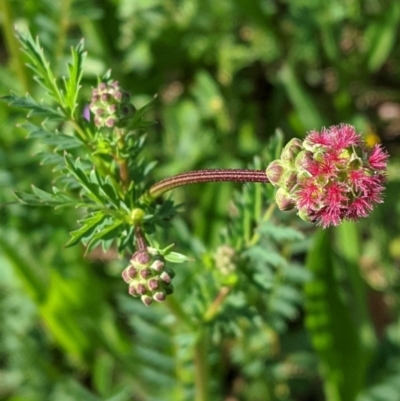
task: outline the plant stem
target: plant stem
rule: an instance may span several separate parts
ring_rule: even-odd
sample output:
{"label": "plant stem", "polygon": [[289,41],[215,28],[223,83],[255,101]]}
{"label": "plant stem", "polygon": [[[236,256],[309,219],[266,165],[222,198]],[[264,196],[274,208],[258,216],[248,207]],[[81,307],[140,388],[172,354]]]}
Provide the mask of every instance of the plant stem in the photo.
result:
{"label": "plant stem", "polygon": [[208,355],[207,351],[206,334],[202,329],[199,334],[199,337],[195,345],[194,352],[195,376],[195,401],[209,401],[208,393],[209,379]]}
{"label": "plant stem", "polygon": [[231,289],[231,287],[225,286],[220,289],[218,294],[206,312],[204,316],[204,320],[208,322],[209,321],[210,321],[216,316],[219,311],[221,306],[228,295]]}
{"label": "plant stem", "polygon": [[[119,166],[119,170],[121,183],[124,190],[127,190],[130,184],[129,172],[128,167],[127,159],[118,157],[118,155],[113,156],[117,162]],[[116,133],[118,137],[118,146],[121,150],[125,148],[124,132],[120,129],[116,128]]]}
{"label": "plant stem", "polygon": [[11,2],[8,0],[0,0],[0,11],[2,14],[2,21],[3,31],[7,49],[10,57],[10,62],[18,78],[18,80],[22,88],[25,92],[29,92],[29,81],[28,77],[26,73],[26,69],[18,41],[16,38],[14,29],[13,25],[14,21]]}
{"label": "plant stem", "polygon": [[175,188],[185,185],[206,182],[240,182],[245,183],[250,182],[269,183],[269,181],[264,170],[236,169],[212,169],[208,170],[204,170],[192,171],[180,174],[164,179],[153,185],[145,195],[143,201],[151,202],[166,192]]}
{"label": "plant stem", "polygon": [[143,252],[147,250],[147,243],[140,226],[137,226],[135,229],[136,247],[138,252]]}

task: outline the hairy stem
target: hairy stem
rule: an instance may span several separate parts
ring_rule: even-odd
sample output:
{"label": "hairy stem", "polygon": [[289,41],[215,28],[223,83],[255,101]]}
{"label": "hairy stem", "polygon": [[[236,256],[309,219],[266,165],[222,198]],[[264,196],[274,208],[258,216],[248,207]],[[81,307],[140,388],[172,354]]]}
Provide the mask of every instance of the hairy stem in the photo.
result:
{"label": "hairy stem", "polygon": [[264,170],[236,169],[212,169],[208,170],[200,170],[187,172],[164,179],[153,185],[145,196],[146,201],[150,202],[162,195],[164,193],[177,187],[192,184],[206,182],[240,182],[244,183],[248,182],[269,183],[269,181]]}
{"label": "hairy stem", "polygon": [[138,252],[147,251],[147,243],[140,226],[137,226],[135,229],[136,247]]}

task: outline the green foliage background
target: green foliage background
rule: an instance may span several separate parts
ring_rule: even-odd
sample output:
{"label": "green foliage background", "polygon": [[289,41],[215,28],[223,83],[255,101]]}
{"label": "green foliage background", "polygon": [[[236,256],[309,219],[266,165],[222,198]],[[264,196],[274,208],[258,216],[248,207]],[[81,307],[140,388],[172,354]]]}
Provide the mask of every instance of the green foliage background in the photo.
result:
{"label": "green foliage background", "polygon": [[[81,215],[74,209],[35,208],[12,203],[0,209],[0,400],[21,401],[66,400],[148,401],[189,400],[398,401],[400,392],[400,306],[399,302],[400,224],[399,182],[400,84],[400,3],[396,0],[281,0],[59,0],[0,0],[1,39],[0,44],[0,95],[32,93],[37,99],[44,96],[28,69],[12,27],[29,28],[34,36],[38,35],[54,71],[63,76],[71,49],[83,36],[87,52],[80,105],[87,104],[98,77],[111,68],[113,77],[132,93],[134,105],[142,106],[156,94],[160,95],[152,113],[158,124],[149,131],[145,157],[158,161],[153,181],[184,171],[203,168],[240,168],[252,164],[264,169],[283,140],[304,136],[306,131],[344,122],[355,125],[369,143],[382,142],[391,154],[385,202],[365,221],[322,231],[300,221],[295,215],[280,213],[271,205],[272,190],[258,185],[204,184],[174,191],[173,200],[186,203],[182,211],[160,235],[194,260],[176,268],[176,293],[169,302],[147,308],[128,295],[119,274],[128,262],[112,249],[106,253],[97,249],[84,258],[84,247],[64,248]],[[53,175],[50,167],[40,165],[42,144],[25,138],[27,133],[16,125],[25,122],[20,110],[0,103],[0,204],[15,201],[13,190],[31,192],[31,186],[51,190]],[[226,276],[220,268],[221,245],[237,250],[236,271]]]}

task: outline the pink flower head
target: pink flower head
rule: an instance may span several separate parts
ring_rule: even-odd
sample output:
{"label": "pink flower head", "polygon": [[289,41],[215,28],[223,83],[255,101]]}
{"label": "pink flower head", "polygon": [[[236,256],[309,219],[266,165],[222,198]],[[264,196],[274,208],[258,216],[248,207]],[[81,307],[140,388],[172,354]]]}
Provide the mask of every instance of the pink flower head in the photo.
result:
{"label": "pink flower head", "polygon": [[[290,160],[286,157],[279,165],[283,166],[281,179],[275,175],[273,185],[281,187],[285,185],[284,178],[291,174],[297,174],[297,182],[285,193],[287,205],[292,205],[298,209],[299,216],[306,220],[315,222],[325,228],[332,225],[336,226],[344,220],[357,220],[368,215],[376,203],[382,203],[382,195],[386,173],[388,154],[377,144],[372,150],[368,150],[363,141],[361,135],[357,133],[354,127],[346,124],[324,128],[320,132],[313,131],[308,134],[299,150],[297,145],[295,156]],[[286,147],[282,153],[291,154]],[[267,176],[272,173],[267,167]],[[287,147],[293,146],[290,142]]]}

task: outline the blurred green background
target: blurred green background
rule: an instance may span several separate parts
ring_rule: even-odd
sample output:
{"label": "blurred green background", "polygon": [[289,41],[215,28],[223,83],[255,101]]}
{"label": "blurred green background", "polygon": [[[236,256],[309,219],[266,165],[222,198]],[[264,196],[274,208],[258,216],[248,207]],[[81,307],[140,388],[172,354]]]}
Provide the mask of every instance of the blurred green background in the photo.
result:
{"label": "blurred green background", "polygon": [[[270,224],[261,231],[265,253],[249,253],[249,263],[273,263],[275,274],[263,298],[243,287],[212,322],[206,314],[224,283],[216,271],[215,255],[232,212],[230,202],[240,188],[231,184],[195,186],[175,191],[174,199],[187,205],[164,236],[195,261],[177,269],[175,302],[147,308],[128,296],[119,275],[126,262],[114,252],[95,251],[85,258],[83,247],[63,248],[80,215],[76,210],[35,208],[12,203],[0,209],[0,400],[21,401],[65,400],[150,401],[222,400],[365,401],[400,401],[400,314],[399,291],[400,235],[400,138],[400,1],[394,0],[0,0],[0,95],[15,91],[41,97],[40,89],[31,76],[13,33],[14,25],[38,35],[54,70],[63,75],[70,47],[84,37],[87,51],[81,101],[88,102],[91,89],[107,70],[133,95],[134,103],[139,106],[159,94],[153,113],[159,124],[149,133],[146,157],[160,161],[153,180],[191,169],[247,167],[256,155],[268,162],[268,144],[278,127],[284,132],[284,141],[303,136],[310,130],[344,122],[355,125],[369,144],[382,143],[391,154],[385,202],[366,220],[322,232],[300,221],[295,215],[271,211]],[[24,121],[24,113],[0,103],[0,204],[14,202],[13,190],[30,191],[30,184],[46,190],[51,188],[52,170],[40,164],[40,144],[28,139],[18,124]]]}

